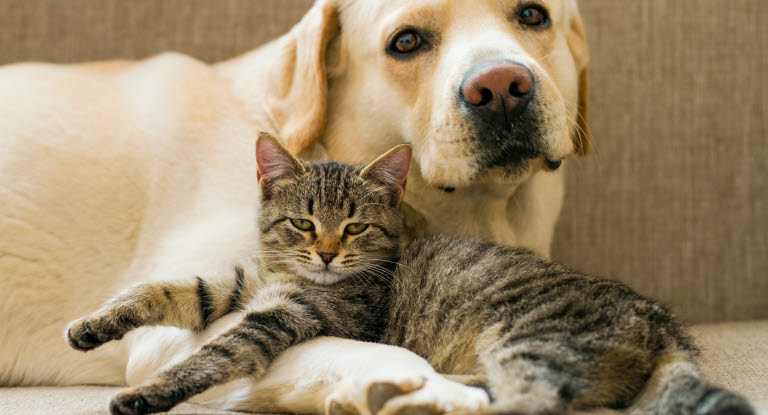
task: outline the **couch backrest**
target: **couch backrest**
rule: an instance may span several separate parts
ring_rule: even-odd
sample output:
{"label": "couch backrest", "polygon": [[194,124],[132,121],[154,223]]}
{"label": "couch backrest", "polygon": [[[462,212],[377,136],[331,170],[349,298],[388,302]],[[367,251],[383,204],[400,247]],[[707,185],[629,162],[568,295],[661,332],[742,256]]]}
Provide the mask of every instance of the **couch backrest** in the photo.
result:
{"label": "couch backrest", "polygon": [[[647,0],[643,1],[581,0],[592,52],[591,124],[595,139],[594,153],[589,158],[568,162],[568,195],[554,245],[554,258],[583,270],[608,275],[630,283],[641,292],[663,300],[690,322],[768,317],[768,61],[768,6],[765,0]],[[311,0],[131,0],[5,0],[0,3],[0,63],[28,60],[67,62],[113,58],[139,58],[165,50],[177,50],[211,62],[234,56],[286,31],[309,7]]]}
{"label": "couch backrest", "polygon": [[564,262],[629,282],[641,292],[661,299],[690,321],[768,318],[768,113],[768,3],[764,0],[646,0],[640,1],[584,0],[580,1],[592,50],[591,125],[595,140],[594,155],[571,164],[565,205],[554,245],[554,256]]}

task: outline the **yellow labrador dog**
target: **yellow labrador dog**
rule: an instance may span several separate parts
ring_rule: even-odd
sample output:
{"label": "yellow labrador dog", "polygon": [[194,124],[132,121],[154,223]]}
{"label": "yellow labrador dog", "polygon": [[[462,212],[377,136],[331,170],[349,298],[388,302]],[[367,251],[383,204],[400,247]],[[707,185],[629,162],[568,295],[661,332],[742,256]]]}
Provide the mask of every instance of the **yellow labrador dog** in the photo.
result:
{"label": "yellow labrador dog", "polygon": [[[20,64],[0,68],[0,314],[0,385],[137,384],[164,366],[189,354],[200,342],[227,327],[226,319],[200,334],[169,328],[142,329],[85,355],[70,349],[60,335],[69,321],[90,312],[118,290],[140,281],[185,277],[194,272],[213,273],[253,247],[257,185],[253,148],[259,130],[281,137],[291,150],[311,159],[331,158],[349,162],[363,162],[401,142],[413,144],[415,165],[408,185],[409,225],[413,231],[472,234],[533,249],[546,256],[563,196],[562,159],[589,151],[590,139],[586,123],[587,49],[576,0],[320,0],[288,34],[246,55],[212,66],[180,54],[165,54],[140,62],[111,62],[74,65]],[[320,412],[342,407],[364,413],[393,413],[409,406],[428,406],[439,411],[479,408],[488,403],[485,393],[439,376],[424,360],[404,349],[328,338],[297,346],[281,357],[267,378],[257,383],[245,379],[210,391],[197,400],[222,407],[265,411]],[[391,399],[371,404],[368,391],[390,385],[401,391]]]}

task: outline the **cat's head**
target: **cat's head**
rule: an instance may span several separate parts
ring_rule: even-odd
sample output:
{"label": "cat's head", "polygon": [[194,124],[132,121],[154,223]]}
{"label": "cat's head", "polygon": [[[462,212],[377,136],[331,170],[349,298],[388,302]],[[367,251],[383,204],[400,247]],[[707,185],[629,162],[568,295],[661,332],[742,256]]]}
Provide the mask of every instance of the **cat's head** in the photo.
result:
{"label": "cat's head", "polygon": [[271,136],[262,133],[256,143],[256,155],[261,193],[261,207],[259,220],[261,251],[259,256],[271,267],[284,270],[321,284],[331,284],[349,277],[386,273],[399,253],[400,242],[403,231],[403,219],[399,206],[405,189],[407,176],[411,161],[411,147],[407,145],[396,146],[364,168],[332,161],[308,164],[295,158]]}

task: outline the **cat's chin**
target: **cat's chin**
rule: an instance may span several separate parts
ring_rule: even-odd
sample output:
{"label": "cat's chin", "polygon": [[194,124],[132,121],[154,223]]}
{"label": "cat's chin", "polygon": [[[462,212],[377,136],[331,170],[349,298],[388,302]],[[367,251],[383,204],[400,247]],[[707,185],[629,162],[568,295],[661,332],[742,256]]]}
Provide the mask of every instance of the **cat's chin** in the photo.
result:
{"label": "cat's chin", "polygon": [[347,276],[343,274],[337,272],[326,270],[316,272],[312,271],[306,271],[306,270],[300,273],[302,277],[318,284],[327,285],[333,284],[346,278]]}

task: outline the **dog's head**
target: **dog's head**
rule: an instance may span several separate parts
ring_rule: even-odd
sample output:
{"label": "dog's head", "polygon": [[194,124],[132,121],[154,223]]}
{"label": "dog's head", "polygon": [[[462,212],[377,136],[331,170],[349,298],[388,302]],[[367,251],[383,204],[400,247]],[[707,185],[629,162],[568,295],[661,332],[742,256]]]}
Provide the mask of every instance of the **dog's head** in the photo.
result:
{"label": "dog's head", "polygon": [[403,141],[414,145],[414,159],[425,182],[438,187],[457,187],[477,183],[498,183],[515,182],[537,168],[557,168],[561,160],[572,154],[585,155],[591,146],[587,122],[588,52],[576,0],[320,0],[287,37],[276,75],[279,83],[266,99],[286,145],[296,153],[307,149],[321,138],[331,157],[351,162],[363,160]]}

